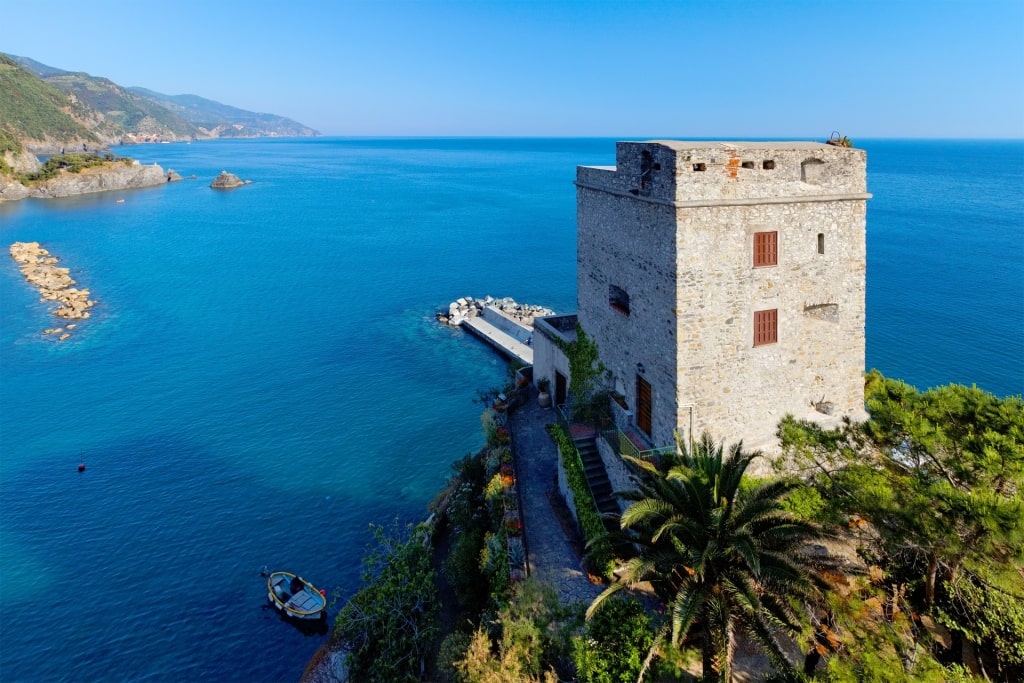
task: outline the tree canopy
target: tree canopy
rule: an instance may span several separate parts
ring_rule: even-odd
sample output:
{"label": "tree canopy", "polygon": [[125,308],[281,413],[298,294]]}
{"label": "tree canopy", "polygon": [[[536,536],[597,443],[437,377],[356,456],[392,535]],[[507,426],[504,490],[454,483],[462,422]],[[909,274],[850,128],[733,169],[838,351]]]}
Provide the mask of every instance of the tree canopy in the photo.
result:
{"label": "tree canopy", "polygon": [[950,385],[923,391],[875,372],[867,375],[865,399],[870,419],[862,424],[847,423],[834,431],[788,417],[780,424],[779,435],[788,458],[809,473],[824,502],[820,519],[865,527],[860,553],[885,575],[884,584],[896,603],[919,617],[911,626],[913,643],[921,642],[941,660],[961,662],[976,673],[1012,680],[1024,673],[1024,628],[1024,503],[1020,494],[1024,479],[1024,407],[1019,396],[1001,399],[974,386]]}
{"label": "tree canopy", "polygon": [[781,501],[801,484],[789,479],[741,487],[746,469],[760,453],[743,451],[742,443],[733,444],[728,453],[706,433],[691,449],[679,442],[679,458],[664,472],[645,460],[630,458],[643,474],[637,480],[637,490],[621,494],[632,502],[621,517],[621,527],[639,548],[639,554],[625,565],[623,582],[610,585],[592,604],[587,615],[593,618],[606,599],[621,589],[649,580],[666,604],[670,624],[658,634],[655,644],[679,648],[687,638],[696,638],[702,652],[704,680],[729,681],[739,632],[761,647],[780,671],[790,669],[777,634],[802,630],[802,602],[817,600],[820,588],[803,547],[823,534],[817,526],[784,511]]}

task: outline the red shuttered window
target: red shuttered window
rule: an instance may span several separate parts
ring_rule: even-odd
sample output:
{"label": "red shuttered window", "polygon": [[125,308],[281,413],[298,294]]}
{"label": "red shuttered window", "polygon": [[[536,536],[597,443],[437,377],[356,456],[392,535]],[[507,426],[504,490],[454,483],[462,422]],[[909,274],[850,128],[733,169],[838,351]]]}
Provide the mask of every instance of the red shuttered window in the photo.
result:
{"label": "red shuttered window", "polygon": [[778,259],[778,234],[776,230],[771,232],[758,232],[754,234],[754,261],[753,265],[756,267],[777,265]]}
{"label": "red shuttered window", "polygon": [[753,345],[757,346],[777,343],[778,338],[777,317],[777,309],[758,311],[754,312],[754,338]]}

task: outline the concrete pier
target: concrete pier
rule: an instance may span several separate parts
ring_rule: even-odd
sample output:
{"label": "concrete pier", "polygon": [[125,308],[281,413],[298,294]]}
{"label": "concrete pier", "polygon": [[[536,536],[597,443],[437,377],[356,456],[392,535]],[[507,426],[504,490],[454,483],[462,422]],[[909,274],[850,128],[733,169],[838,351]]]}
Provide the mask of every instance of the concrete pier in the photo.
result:
{"label": "concrete pier", "polygon": [[523,335],[513,336],[483,317],[479,316],[462,321],[461,326],[482,339],[507,356],[515,359],[527,365],[533,365],[533,348],[524,341],[531,339],[532,335],[532,329],[517,325],[525,334],[522,339],[516,338]]}

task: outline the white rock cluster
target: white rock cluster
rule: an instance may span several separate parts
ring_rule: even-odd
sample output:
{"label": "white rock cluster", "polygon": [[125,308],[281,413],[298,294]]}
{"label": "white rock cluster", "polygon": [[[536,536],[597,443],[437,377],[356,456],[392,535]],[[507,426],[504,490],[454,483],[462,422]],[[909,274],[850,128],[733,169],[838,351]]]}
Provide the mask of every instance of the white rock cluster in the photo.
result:
{"label": "white rock cluster", "polygon": [[[30,284],[36,286],[42,296],[41,302],[54,301],[60,305],[53,312],[56,316],[71,320],[87,319],[90,315],[89,309],[97,303],[89,298],[90,293],[88,289],[77,289],[73,285],[77,284],[70,276],[70,269],[57,266],[58,260],[36,242],[16,242],[10,246],[10,254],[19,265],[19,269]],[[68,338],[71,334],[60,328],[44,330],[44,334],[59,335],[61,341]],[[73,329],[75,324],[69,324],[66,329]]]}
{"label": "white rock cluster", "polygon": [[487,296],[482,299],[467,297],[460,298],[450,304],[447,313],[438,313],[438,320],[448,325],[457,326],[467,319],[481,315],[485,307],[493,307],[526,326],[532,327],[534,318],[554,315],[555,311],[541,306],[517,303],[514,299],[508,297],[497,299]]}

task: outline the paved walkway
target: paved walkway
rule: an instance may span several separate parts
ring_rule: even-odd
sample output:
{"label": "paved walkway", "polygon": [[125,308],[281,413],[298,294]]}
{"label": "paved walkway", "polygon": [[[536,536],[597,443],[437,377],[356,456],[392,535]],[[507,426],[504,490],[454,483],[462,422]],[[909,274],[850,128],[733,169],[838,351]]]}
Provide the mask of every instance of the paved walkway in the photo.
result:
{"label": "paved walkway", "polygon": [[513,439],[527,553],[528,568],[531,575],[555,588],[564,604],[580,601],[588,603],[602,591],[604,586],[592,584],[582,567],[580,559],[582,543],[571,519],[565,520],[557,505],[564,506],[557,488],[558,449],[544,428],[545,424],[556,422],[556,414],[553,409],[541,409],[537,403],[536,392],[531,390],[530,399],[510,415],[509,424]]}

